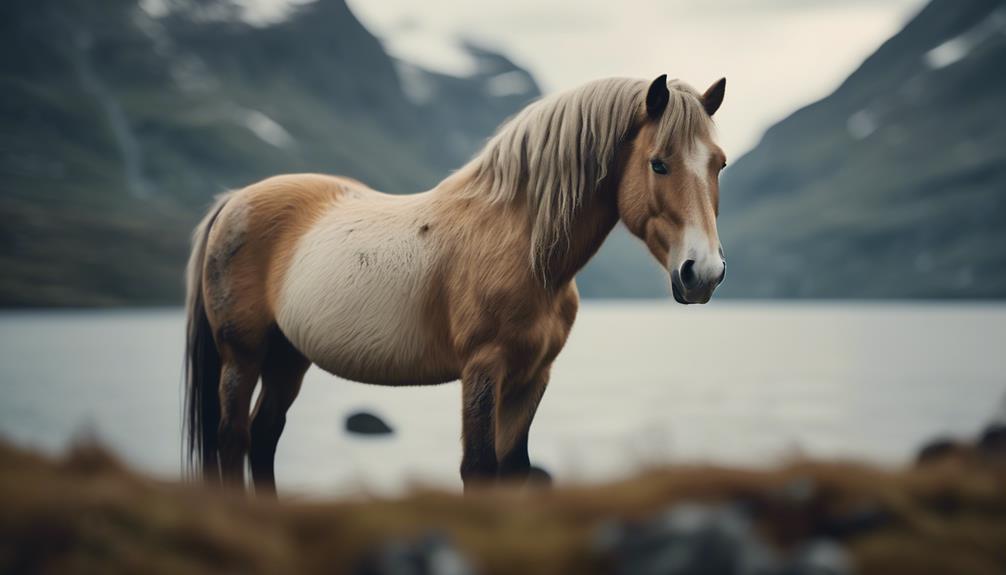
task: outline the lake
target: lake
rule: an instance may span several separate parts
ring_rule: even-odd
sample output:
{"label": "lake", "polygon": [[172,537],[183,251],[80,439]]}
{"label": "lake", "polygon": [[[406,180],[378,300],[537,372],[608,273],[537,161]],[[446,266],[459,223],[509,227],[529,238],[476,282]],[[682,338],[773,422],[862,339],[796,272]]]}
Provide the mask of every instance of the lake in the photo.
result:
{"label": "lake", "polygon": [[[717,301],[707,306],[678,306],[670,302],[585,302],[568,344],[555,365],[552,380],[531,431],[531,460],[549,469],[560,483],[616,480],[644,467],[666,463],[699,462],[762,466],[801,456],[859,459],[885,466],[909,462],[920,445],[938,435],[972,436],[1002,409],[1006,380],[1006,304],[768,303]],[[181,310],[11,312],[0,313],[0,435],[19,444],[57,453],[77,438],[96,437],[134,466],[162,477],[178,477],[180,469],[181,378],[184,316]],[[460,390],[457,383],[427,388],[383,388],[342,381],[313,367],[294,406],[277,455],[279,489],[311,495],[339,495],[360,491],[394,495],[413,483],[460,490]],[[387,438],[349,436],[343,432],[344,416],[358,409],[374,410],[397,430]]]}

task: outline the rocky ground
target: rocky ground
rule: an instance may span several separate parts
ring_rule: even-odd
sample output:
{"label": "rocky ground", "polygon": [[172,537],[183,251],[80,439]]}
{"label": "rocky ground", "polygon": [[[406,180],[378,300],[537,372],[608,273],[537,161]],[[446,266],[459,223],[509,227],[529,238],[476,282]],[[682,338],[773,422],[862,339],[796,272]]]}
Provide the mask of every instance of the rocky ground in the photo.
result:
{"label": "rocky ground", "polygon": [[980,443],[940,441],[924,451],[917,466],[892,472],[844,462],[799,462],[774,470],[757,471],[706,467],[677,467],[659,470],[613,485],[548,489],[497,488],[468,496],[421,491],[399,500],[368,499],[332,502],[268,501],[192,485],[156,481],[132,472],[100,448],[82,445],[56,461],[3,444],[0,451],[0,573],[211,573],[493,574],[578,573],[688,574],[1003,573],[1006,568],[1006,459],[1002,454],[1002,430],[991,430]]}

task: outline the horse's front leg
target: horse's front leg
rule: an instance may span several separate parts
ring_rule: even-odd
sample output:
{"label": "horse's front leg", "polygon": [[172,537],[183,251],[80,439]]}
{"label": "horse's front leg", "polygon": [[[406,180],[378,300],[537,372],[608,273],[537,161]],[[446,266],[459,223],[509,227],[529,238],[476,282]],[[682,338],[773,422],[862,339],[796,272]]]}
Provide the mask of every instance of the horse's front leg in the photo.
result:
{"label": "horse's front leg", "polygon": [[529,381],[520,383],[514,382],[500,387],[499,400],[496,405],[495,428],[495,448],[498,464],[498,477],[502,480],[519,482],[527,479],[530,469],[530,461],[528,451],[528,443],[529,429],[547,385],[549,377],[549,368],[545,367]]}
{"label": "horse's front leg", "polygon": [[484,349],[467,365],[462,374],[463,432],[463,453],[461,472],[466,491],[476,485],[494,482],[498,479],[519,481],[527,478],[530,467],[528,448],[528,432],[538,405],[547,385],[549,374],[549,367],[542,368],[532,377],[513,378],[511,374],[520,373],[521,369],[510,369],[502,359],[503,354]]}
{"label": "horse's front leg", "polygon": [[498,466],[495,445],[495,429],[494,422],[497,390],[502,383],[505,372],[502,364],[494,360],[489,353],[484,353],[481,357],[469,362],[462,374],[462,420],[463,454],[460,472],[466,491],[479,484],[489,483],[495,479]]}

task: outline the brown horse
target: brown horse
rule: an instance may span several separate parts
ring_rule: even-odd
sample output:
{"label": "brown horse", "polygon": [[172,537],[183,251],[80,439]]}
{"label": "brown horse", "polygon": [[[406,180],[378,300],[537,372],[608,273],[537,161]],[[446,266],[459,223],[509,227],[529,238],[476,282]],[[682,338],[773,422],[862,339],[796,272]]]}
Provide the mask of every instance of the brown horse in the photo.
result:
{"label": "brown horse", "polygon": [[[606,79],[533,103],[504,125],[473,160],[427,193],[387,196],[351,179],[311,174],[277,176],[222,196],[196,230],[188,272],[187,428],[190,459],[206,478],[242,485],[247,455],[257,492],[274,492],[274,454],[289,410],[310,363],[342,378],[380,385],[427,385],[462,380],[463,454],[461,473],[465,485],[502,478],[524,479],[529,471],[528,430],[549,379],[550,366],[567,339],[579,306],[574,276],[588,262],[620,219],[669,272],[673,295],[680,303],[706,303],[723,278],[725,266],[717,235],[718,175],[726,160],[714,140],[712,116],[723,102],[725,79],[702,93],[662,75],[651,83],[632,79]],[[262,385],[254,411],[250,403],[260,377]]]}

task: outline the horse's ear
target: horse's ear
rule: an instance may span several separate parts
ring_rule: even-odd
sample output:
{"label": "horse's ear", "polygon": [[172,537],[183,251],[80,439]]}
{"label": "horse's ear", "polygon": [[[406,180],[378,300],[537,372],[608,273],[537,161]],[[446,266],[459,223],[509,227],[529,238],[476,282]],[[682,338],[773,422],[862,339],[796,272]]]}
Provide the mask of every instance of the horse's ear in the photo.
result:
{"label": "horse's ear", "polygon": [[664,74],[655,79],[649,87],[646,98],[646,108],[648,116],[654,119],[660,119],[669,100],[669,91],[667,85],[667,76]]}
{"label": "horse's ear", "polygon": [[710,117],[719,109],[723,101],[725,93],[726,82],[726,78],[722,78],[716,82],[703,94],[702,99],[703,106]]}

